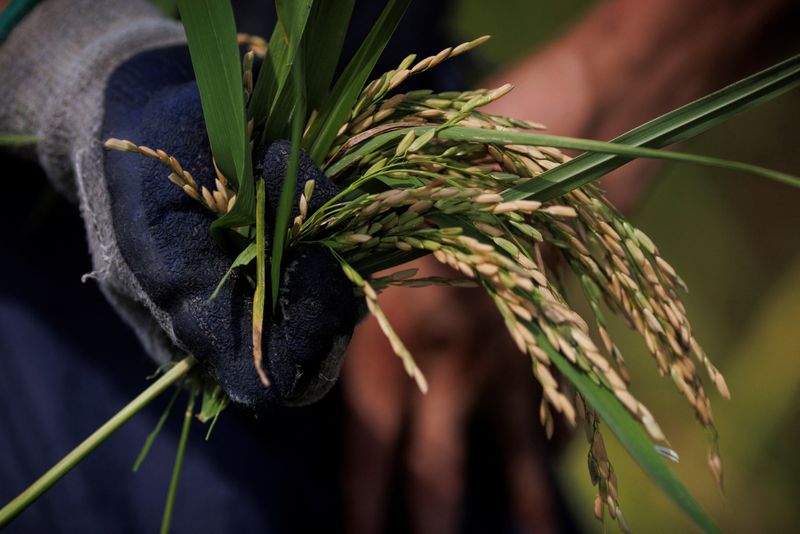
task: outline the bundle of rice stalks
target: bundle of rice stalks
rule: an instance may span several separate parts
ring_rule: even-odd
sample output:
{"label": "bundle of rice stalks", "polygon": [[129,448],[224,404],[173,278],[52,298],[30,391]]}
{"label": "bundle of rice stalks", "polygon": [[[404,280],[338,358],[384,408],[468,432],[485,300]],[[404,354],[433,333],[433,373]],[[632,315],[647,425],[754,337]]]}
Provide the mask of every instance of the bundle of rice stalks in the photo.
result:
{"label": "bundle of rice stalks", "polygon": [[[643,337],[661,375],[669,376],[709,435],[708,464],[721,486],[722,468],[710,401],[701,374],[726,398],[730,396],[725,381],[695,339],[681,297],[684,283],[644,232],[634,227],[611,205],[592,181],[636,157],[658,158],[743,170],[794,184],[797,179],[767,169],[708,157],[655,150],[693,135],[761,98],[775,95],[796,84],[800,61],[794,58],[641,127],[611,143],[544,135],[542,125],[483,112],[482,108],[513,90],[510,86],[461,92],[403,91],[403,81],[484,43],[486,36],[420,59],[411,54],[392,70],[369,82],[368,76],[409,1],[390,1],[366,40],[329,91],[342,40],[335,24],[346,24],[353,2],[277,1],[280,20],[269,42],[249,36],[236,37],[230,7],[222,2],[179,3],[200,90],[217,177],[215,190],[200,187],[176,159],[156,147],[139,146],[135,140],[108,139],[106,147],[156,158],[165,164],[165,177],[218,217],[211,232],[232,232],[248,237],[230,269],[254,269],[253,357],[265,385],[270,383],[261,366],[260,340],[269,289],[276,299],[283,251],[305,243],[327,247],[379,323],[403,365],[423,393],[428,389],[424,375],[380,308],[377,296],[388,286],[422,287],[435,284],[482,288],[490,296],[521,353],[530,358],[533,375],[542,386],[541,422],[551,434],[556,414],[585,428],[590,445],[590,476],[598,491],[594,513],[621,519],[616,476],[606,455],[599,423],[604,421],[657,484],[706,531],[716,528],[661,459],[676,458],[654,416],[629,390],[630,377],[622,355],[607,331],[606,312],[615,313]],[[264,182],[252,176],[251,151],[285,137],[292,142],[269,258],[264,235]],[[294,218],[290,218],[301,146],[342,192],[309,214],[315,183],[306,183]],[[413,268],[386,272],[427,254],[452,269],[453,277],[417,277]],[[561,284],[566,272],[577,278],[593,313],[585,318],[573,309]],[[216,418],[228,402],[218,388],[206,380],[203,418]],[[302,64],[322,56],[308,51],[335,50],[322,64]],[[253,66],[257,56],[263,56],[260,74],[254,84]],[[572,160],[558,148],[588,151]],[[251,48],[240,62],[237,41]]]}

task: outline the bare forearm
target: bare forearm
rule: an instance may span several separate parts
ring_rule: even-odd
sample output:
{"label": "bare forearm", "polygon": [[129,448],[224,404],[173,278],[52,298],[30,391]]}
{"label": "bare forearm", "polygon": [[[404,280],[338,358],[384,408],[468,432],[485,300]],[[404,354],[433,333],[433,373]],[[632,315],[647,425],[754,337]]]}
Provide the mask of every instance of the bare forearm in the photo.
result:
{"label": "bare forearm", "polygon": [[539,53],[495,77],[497,81],[512,82],[517,88],[509,97],[495,104],[495,111],[517,115],[530,111],[538,115],[526,117],[544,122],[560,133],[596,137],[620,133],[610,123],[624,129],[706,93],[757,67],[758,60],[765,61],[756,38],[791,4],[785,0],[762,0],[758,2],[743,2],[735,0],[611,0],[601,4],[569,33]]}
{"label": "bare forearm", "polygon": [[[792,2],[785,0],[762,0],[758,2],[742,2],[738,0],[610,0],[601,4],[568,33],[538,53],[494,77],[490,85],[511,82],[516,88],[510,95],[493,104],[493,112],[544,122],[554,133],[599,139],[610,139],[637,125],[712,91],[765,65],[775,51],[764,37],[773,26],[798,24],[797,10],[792,14]],[[634,205],[646,184],[642,162],[621,169],[604,182],[613,201],[625,211]]]}
{"label": "bare forearm", "polygon": [[757,2],[743,2],[735,0],[615,0],[600,7],[574,37],[586,60],[587,76],[590,87],[597,88],[593,111],[583,128],[582,135],[603,138],[613,136],[633,126],[709,92],[758,67],[766,58],[760,56],[758,37],[789,3],[782,0],[764,0]]}

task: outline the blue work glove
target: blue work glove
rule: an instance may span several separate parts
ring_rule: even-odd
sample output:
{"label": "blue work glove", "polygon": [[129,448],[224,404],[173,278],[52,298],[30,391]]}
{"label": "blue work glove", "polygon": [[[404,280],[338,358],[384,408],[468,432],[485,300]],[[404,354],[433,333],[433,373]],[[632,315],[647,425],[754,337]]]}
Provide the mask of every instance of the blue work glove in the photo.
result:
{"label": "blue work glove", "polygon": [[[159,161],[131,153],[107,152],[104,169],[118,245],[123,260],[153,304],[167,315],[176,344],[199,359],[234,402],[258,408],[272,402],[294,406],[314,401],[328,391],[338,375],[341,359],[358,317],[352,286],[329,251],[316,245],[302,245],[286,250],[278,301],[274,314],[267,310],[263,341],[263,366],[272,386],[264,387],[255,369],[252,352],[252,286],[241,273],[235,273],[212,301],[208,299],[234,259],[212,239],[208,229],[215,216],[166,178],[170,171]],[[129,139],[138,144],[165,150],[193,175],[198,184],[213,190],[215,175],[197,87],[185,46],[144,52],[122,64],[113,73],[105,90],[105,113],[100,137]],[[291,146],[284,140],[254,152],[254,176],[265,179],[268,202],[268,227],[275,215]],[[316,181],[309,207],[309,215],[338,192],[336,187],[302,151],[292,215],[298,215],[298,199],[308,179]]]}
{"label": "blue work glove", "polygon": [[[160,363],[192,353],[235,403],[258,410],[271,404],[302,405],[318,399],[332,386],[359,312],[351,286],[328,251],[316,246],[300,246],[286,250],[277,308],[266,312],[263,340],[263,369],[272,384],[266,388],[260,380],[252,359],[252,287],[241,273],[235,273],[213,300],[208,299],[234,259],[213,241],[208,230],[214,216],[168,180],[169,170],[157,161],[138,155],[104,150],[102,142],[112,136],[163,150],[176,157],[200,184],[212,188],[214,173],[199,97],[181,26],[164,18],[145,0],[111,0],[99,3],[83,0],[50,0],[39,5],[20,23],[0,49],[0,131],[38,135],[35,156],[57,188],[80,204],[95,269],[90,274],[117,311],[135,330],[147,351]],[[288,143],[279,141],[253,155],[254,175],[265,178],[269,200],[268,213],[274,215],[288,155]],[[309,211],[315,210],[338,190],[305,155],[301,156],[297,195],[309,178],[316,181]]]}

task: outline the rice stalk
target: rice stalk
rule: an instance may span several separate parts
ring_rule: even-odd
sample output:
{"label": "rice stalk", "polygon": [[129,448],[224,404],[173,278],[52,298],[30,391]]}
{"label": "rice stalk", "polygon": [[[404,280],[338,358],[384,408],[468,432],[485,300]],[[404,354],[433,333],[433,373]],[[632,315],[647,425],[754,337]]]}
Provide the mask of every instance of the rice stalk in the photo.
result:
{"label": "rice stalk", "polygon": [[192,419],[194,415],[194,407],[199,388],[198,382],[194,382],[190,390],[188,402],[185,412],[177,450],[165,506],[160,530],[161,534],[168,534],[171,523],[172,513],[182,466],[190,428]]}
{"label": "rice stalk", "polygon": [[0,530],[6,526],[66,474],[131,418],[175,383],[185,378],[198,362],[190,355],[172,365],[165,373],[121,410],[116,413],[80,444],[57,463],[19,495],[0,509]]}
{"label": "rice stalk", "polygon": [[[426,379],[378,304],[378,294],[389,286],[422,287],[435,284],[483,288],[492,299],[518,349],[531,359],[532,371],[544,391],[539,417],[548,435],[552,435],[555,411],[573,425],[583,420],[590,446],[588,471],[599,492],[594,511],[601,521],[606,513],[626,529],[617,498],[617,481],[605,451],[597,413],[559,377],[563,368],[556,355],[615,398],[658,444],[667,441],[653,414],[628,390],[631,379],[623,357],[608,331],[606,313],[611,311],[642,337],[662,376],[668,375],[710,437],[708,465],[721,487],[722,469],[712,411],[698,365],[723,398],[731,398],[725,380],[695,339],[680,295],[687,287],[649,238],[614,209],[597,186],[587,183],[554,196],[550,183],[538,178],[572,161],[556,147],[546,145],[557,138],[540,135],[542,145],[518,144],[513,133],[543,130],[542,124],[485,113],[481,108],[507,94],[513,87],[439,93],[426,90],[399,92],[402,82],[486,41],[485,36],[419,60],[410,54],[394,69],[363,85],[324,155],[318,158],[324,171],[342,190],[314,213],[307,212],[315,183],[309,182],[298,200],[299,213],[288,227],[286,246],[315,243],[329,249],[372,313],[410,376],[425,393]],[[219,171],[215,190],[197,189],[190,175],[168,154],[112,138],[105,146],[156,158],[171,169],[170,179],[201,204],[221,216],[224,205],[216,196],[235,202],[236,193]],[[593,315],[589,321],[577,313],[568,301],[557,272],[544,261],[547,250],[579,281]],[[418,277],[408,269],[377,277],[376,272],[428,254],[454,271],[454,277]],[[318,110],[309,110],[302,131],[304,145],[315,151],[328,144],[314,138],[320,131]],[[246,100],[252,92],[252,52],[245,56],[243,83]],[[729,164],[718,159],[672,154],[669,158],[721,166]],[[794,178],[742,164],[729,166],[792,182]],[[232,269],[253,259],[252,245],[241,252]],[[264,43],[240,36],[256,55]],[[628,154],[627,148],[618,144],[610,154]],[[600,152],[612,146],[587,141]],[[493,132],[505,135],[481,136],[473,132]],[[453,136],[453,127],[470,128]],[[591,146],[567,142],[563,147]],[[654,156],[643,149],[636,154]]]}
{"label": "rice stalk", "polygon": [[[597,187],[585,186],[551,201],[524,200],[504,201],[502,191],[527,182],[570,159],[554,147],[437,140],[435,128],[418,137],[412,130],[358,157],[343,168],[336,166],[356,148],[395,125],[440,126],[455,125],[502,131],[541,129],[542,125],[483,113],[480,108],[509,92],[510,87],[435,94],[424,90],[387,97],[406,77],[425,70],[481,42],[481,38],[416,62],[411,55],[396,68],[366,85],[335,140],[324,166],[343,187],[343,192],[309,217],[306,196],[300,198],[301,215],[294,220],[289,236],[290,243],[320,243],[334,251],[349,279],[365,294],[368,308],[375,316],[407,370],[424,391],[424,377],[377,304],[376,293],[391,284],[370,285],[359,271],[360,263],[371,255],[392,251],[429,253],[490,293],[517,347],[531,357],[534,375],[541,384],[550,407],[574,424],[576,407],[555,380],[547,357],[525,324],[535,321],[558,351],[611,392],[658,442],[666,438],[652,415],[628,390],[629,376],[622,357],[606,330],[603,305],[620,316],[643,337],[663,376],[668,373],[713,438],[712,450],[716,449],[712,412],[692,357],[700,363],[723,396],[729,396],[724,380],[694,339],[678,291],[685,286],[646,235],[628,223],[608,204]],[[595,332],[602,342],[598,347],[585,320],[572,310],[540,258],[543,245],[556,249],[582,284],[595,316]],[[107,146],[155,157],[172,168],[172,176],[182,177],[178,163],[164,153],[123,141],[109,140]],[[363,193],[367,183],[385,187],[380,193]],[[207,207],[216,205],[212,194],[198,194]],[[404,280],[402,286],[424,286],[428,281]],[[452,217],[452,225],[440,225],[437,216]],[[463,228],[471,228],[474,236],[460,235]]]}

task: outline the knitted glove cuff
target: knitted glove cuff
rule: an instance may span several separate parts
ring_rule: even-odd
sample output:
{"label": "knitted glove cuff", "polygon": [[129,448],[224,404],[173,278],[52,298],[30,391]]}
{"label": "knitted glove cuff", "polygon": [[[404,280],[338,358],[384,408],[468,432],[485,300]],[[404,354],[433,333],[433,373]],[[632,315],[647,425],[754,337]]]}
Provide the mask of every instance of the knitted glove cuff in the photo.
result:
{"label": "knitted glove cuff", "polygon": [[123,259],[118,244],[110,209],[110,199],[104,174],[104,151],[100,137],[104,113],[104,93],[109,78],[115,69],[130,58],[144,51],[184,43],[185,39],[182,26],[165,18],[146,0],[46,0],[23,19],[0,49],[0,132],[34,134],[38,139],[34,152],[28,155],[38,159],[54,186],[72,200],[79,202],[92,255],[94,271],[87,276],[98,280],[101,289],[120,314],[134,329],[148,352],[159,361],[166,361],[176,352],[171,322],[167,314],[152,303]]}
{"label": "knitted glove cuff", "polygon": [[38,138],[35,155],[55,186],[73,200],[77,198],[73,172],[79,151],[95,151],[101,159],[98,135],[103,115],[103,93],[108,77],[118,65],[141,51],[185,42],[183,30],[179,23],[165,19],[151,3],[145,0],[48,0],[37,6],[14,30],[0,50],[0,86],[2,93],[0,104],[0,131],[8,133],[35,134]]}

